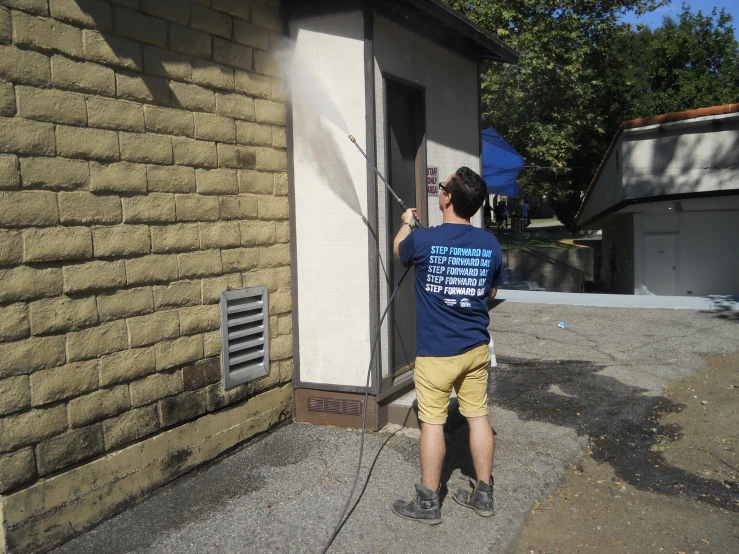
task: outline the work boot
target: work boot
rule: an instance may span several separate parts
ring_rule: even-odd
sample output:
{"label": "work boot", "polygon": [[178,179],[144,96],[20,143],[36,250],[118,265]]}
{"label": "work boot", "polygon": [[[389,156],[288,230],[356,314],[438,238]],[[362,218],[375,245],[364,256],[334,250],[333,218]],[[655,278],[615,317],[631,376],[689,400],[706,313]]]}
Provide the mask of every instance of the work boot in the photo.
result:
{"label": "work boot", "polygon": [[458,489],[453,493],[453,497],[456,502],[465,507],[473,509],[475,513],[483,517],[490,517],[494,515],[494,501],[493,497],[494,481],[492,475],[489,484],[480,481],[473,489]]}
{"label": "work boot", "polygon": [[442,523],[440,511],[440,497],[439,499],[440,486],[435,492],[420,484],[416,484],[415,487],[417,495],[409,501],[400,500],[396,500],[393,505],[393,511],[398,515],[405,518],[415,520],[425,524],[434,525]]}

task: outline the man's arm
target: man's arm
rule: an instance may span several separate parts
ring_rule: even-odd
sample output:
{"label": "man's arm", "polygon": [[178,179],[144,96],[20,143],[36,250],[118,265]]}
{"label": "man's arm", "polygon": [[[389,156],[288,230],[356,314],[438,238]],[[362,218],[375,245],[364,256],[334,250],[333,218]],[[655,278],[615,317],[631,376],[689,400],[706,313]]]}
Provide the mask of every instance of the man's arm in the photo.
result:
{"label": "man's arm", "polygon": [[402,241],[409,236],[415,226],[416,217],[417,217],[415,209],[408,209],[402,216],[403,223],[395,237],[393,251],[395,258],[400,258],[399,250],[399,246]]}
{"label": "man's arm", "polygon": [[489,299],[492,300],[497,296],[498,288],[491,288],[489,295]]}

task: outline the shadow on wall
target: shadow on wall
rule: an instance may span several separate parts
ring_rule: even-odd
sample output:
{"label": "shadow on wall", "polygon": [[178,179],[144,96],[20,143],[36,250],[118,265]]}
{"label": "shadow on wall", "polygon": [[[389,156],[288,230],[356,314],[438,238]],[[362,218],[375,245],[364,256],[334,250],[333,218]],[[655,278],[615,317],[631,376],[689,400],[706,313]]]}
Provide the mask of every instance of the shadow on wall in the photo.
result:
{"label": "shadow on wall", "polygon": [[[627,144],[630,152],[629,162],[623,166],[624,198],[632,198],[676,194],[687,194],[709,190],[727,190],[739,188],[739,121],[735,120],[710,122],[687,130],[679,126],[662,130],[658,138],[653,134],[631,137],[624,144],[624,150]],[[658,140],[653,150],[648,151],[648,141]],[[718,132],[722,132],[720,142]]]}
{"label": "shadow on wall", "polygon": [[[677,439],[681,430],[678,426],[662,426],[659,421],[666,414],[680,412],[684,407],[665,398],[644,396],[645,389],[626,385],[616,379],[598,373],[604,367],[587,361],[547,361],[498,358],[499,366],[490,373],[489,390],[491,401],[505,409],[513,411],[523,420],[538,421],[571,428],[581,435],[590,435],[594,460],[612,465],[617,476],[638,489],[673,496],[685,496],[727,509],[738,510],[736,492],[721,482],[690,473],[667,463],[662,453],[650,448],[664,438]],[[457,432],[448,450],[451,454],[450,467],[445,469],[445,475],[450,475],[454,467],[459,467],[466,476],[474,476],[474,471],[464,459],[468,454],[465,432]]]}
{"label": "shadow on wall", "polygon": [[[180,6],[161,8],[167,11],[160,14],[154,5],[144,14],[114,3],[73,0],[79,10],[67,8],[65,15],[51,14],[56,18],[77,24],[85,18],[83,36],[84,59],[114,68],[116,75],[116,98],[191,111],[202,111],[205,103],[212,104],[207,111],[218,113],[214,100],[204,100],[201,85],[222,93],[239,92],[253,97],[271,99],[274,91],[270,77],[282,79],[277,64],[270,52],[270,32],[266,27],[249,25],[249,6],[244,1],[243,26],[238,32],[227,13],[221,14],[196,2],[182,2]],[[233,112],[245,110],[236,106],[227,114],[253,122],[254,112],[237,116]],[[239,42],[233,40],[236,33],[252,37]],[[264,4],[260,4],[262,10],[275,10]]]}
{"label": "shadow on wall", "polygon": [[[560,262],[556,263],[544,257],[525,250],[506,251],[504,255],[505,265],[515,273],[521,275],[523,280],[535,282],[550,291],[559,292],[581,292],[583,279],[590,280],[595,280],[595,264],[596,252],[592,247],[571,249],[547,249],[537,250],[546,256]],[[585,276],[581,273],[570,268],[575,268],[585,272]]]}

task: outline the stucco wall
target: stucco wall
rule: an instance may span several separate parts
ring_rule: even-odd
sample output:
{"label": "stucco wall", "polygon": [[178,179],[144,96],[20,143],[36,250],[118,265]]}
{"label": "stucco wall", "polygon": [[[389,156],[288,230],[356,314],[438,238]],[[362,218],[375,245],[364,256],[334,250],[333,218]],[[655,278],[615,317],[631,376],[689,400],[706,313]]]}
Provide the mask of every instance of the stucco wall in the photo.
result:
{"label": "stucco wall", "polygon": [[[362,11],[292,21],[290,34],[295,43],[295,58],[303,65],[306,78],[315,79],[315,89],[307,95],[297,88],[293,94],[293,149],[298,298],[298,311],[300,326],[300,381],[333,385],[364,386],[369,355],[369,284],[367,228],[362,219],[366,213],[367,164],[347,137],[348,130],[363,144],[366,134],[364,63],[364,25]],[[323,116],[320,101],[313,94],[325,95],[349,128],[345,131]]]}

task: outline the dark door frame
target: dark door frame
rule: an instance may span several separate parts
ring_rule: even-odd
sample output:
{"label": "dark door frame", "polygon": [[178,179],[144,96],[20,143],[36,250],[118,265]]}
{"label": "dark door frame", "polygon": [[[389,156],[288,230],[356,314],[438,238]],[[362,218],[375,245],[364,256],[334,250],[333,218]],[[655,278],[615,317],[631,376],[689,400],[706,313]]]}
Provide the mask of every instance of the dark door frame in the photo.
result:
{"label": "dark door frame", "polygon": [[[427,160],[426,155],[427,138],[426,127],[426,88],[386,72],[383,72],[383,112],[385,151],[385,166],[390,174],[390,126],[388,120],[387,97],[388,87],[418,98],[414,115],[414,119],[418,148],[415,158],[415,198],[402,198],[409,206],[417,207],[419,218],[424,225],[428,227],[428,197],[426,183]],[[411,386],[413,381],[413,371],[408,371],[399,376],[392,375],[382,378],[382,362],[377,369],[377,382],[379,382],[379,396],[381,400]],[[392,322],[394,318],[394,306],[391,306],[388,313],[388,332],[386,337],[390,354],[393,349],[393,337]],[[386,260],[392,260],[393,256],[391,244],[392,237],[388,236],[386,244]],[[385,211],[385,217],[386,225],[390,217],[390,209],[392,198],[386,202]],[[387,299],[392,293],[392,273],[390,273],[391,282],[384,283],[388,290]],[[382,192],[389,197],[387,191]],[[387,359],[388,365],[392,359]]]}

